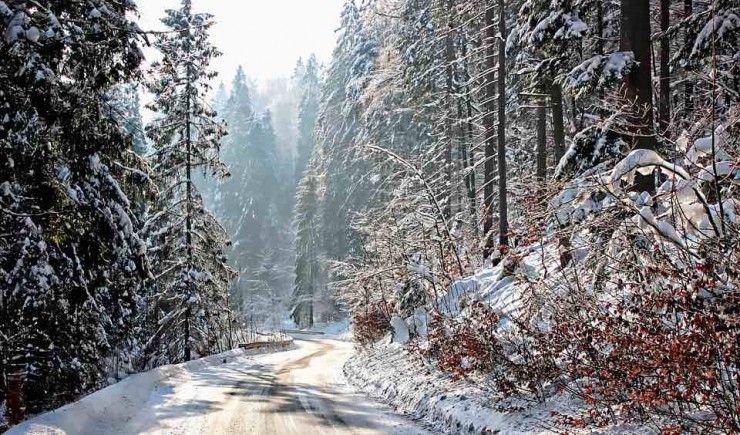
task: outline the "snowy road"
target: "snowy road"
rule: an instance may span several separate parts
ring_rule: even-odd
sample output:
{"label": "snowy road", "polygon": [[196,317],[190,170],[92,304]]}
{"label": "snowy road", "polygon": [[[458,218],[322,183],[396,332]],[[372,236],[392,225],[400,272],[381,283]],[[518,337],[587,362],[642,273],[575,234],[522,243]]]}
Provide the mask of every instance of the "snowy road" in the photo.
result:
{"label": "snowy road", "polygon": [[296,339],[296,349],[252,357],[241,357],[227,363],[195,370],[182,370],[174,375],[150,385],[145,392],[139,388],[121,388],[125,381],[117,385],[119,392],[108,389],[92,395],[84,400],[15,427],[10,433],[90,435],[105,434],[373,434],[381,433],[402,434],[424,434],[428,433],[387,409],[352,391],[341,379],[342,366],[352,352],[351,343],[329,339],[312,337]]}

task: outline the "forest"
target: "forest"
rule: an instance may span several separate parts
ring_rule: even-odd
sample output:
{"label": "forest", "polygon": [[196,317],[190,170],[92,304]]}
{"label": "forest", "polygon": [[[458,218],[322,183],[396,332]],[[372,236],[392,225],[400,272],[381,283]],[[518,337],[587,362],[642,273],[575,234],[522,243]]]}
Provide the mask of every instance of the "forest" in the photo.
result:
{"label": "forest", "polygon": [[356,347],[369,349],[389,336],[428,367],[453,379],[481,381],[497,409],[512,412],[566,399],[577,406],[550,411],[548,431],[570,433],[633,424],[656,433],[740,433],[740,2],[736,0],[347,0],[342,9],[331,59],[326,65],[313,56],[298,61],[291,77],[260,87],[249,78],[249,64],[224,79],[210,65],[221,53],[209,36],[218,18],[184,0],[172,3],[158,32],[140,27],[135,0],[0,0],[0,432],[36,414],[67,404],[136,373],[226,352],[264,332],[312,328],[348,318]]}

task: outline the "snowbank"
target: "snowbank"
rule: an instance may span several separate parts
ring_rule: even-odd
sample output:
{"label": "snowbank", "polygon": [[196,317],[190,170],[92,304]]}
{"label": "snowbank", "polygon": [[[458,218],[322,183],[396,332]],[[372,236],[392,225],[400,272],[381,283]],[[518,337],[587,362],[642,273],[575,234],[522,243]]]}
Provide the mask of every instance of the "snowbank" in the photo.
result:
{"label": "snowbank", "polygon": [[[116,384],[91,394],[76,402],[43,414],[10,429],[6,435],[82,433],[91,427],[99,428],[100,433],[106,433],[105,427],[100,427],[101,422],[112,428],[125,426],[119,422],[130,417],[141,404],[146,403],[150,395],[162,386],[165,381],[173,377],[184,376],[206,368],[234,362],[249,356],[287,350],[295,346],[291,338],[281,342],[266,343],[264,347],[249,350],[237,349],[181,364],[164,366],[145,372],[133,375]],[[54,430],[60,426],[64,431]]]}
{"label": "snowbank", "polygon": [[[430,424],[442,432],[452,434],[522,434],[546,434],[562,432],[564,428],[555,426],[552,412],[566,413],[578,408],[578,404],[564,396],[556,396],[544,404],[522,403],[510,404],[521,408],[515,411],[508,411],[494,400],[494,393],[482,387],[484,380],[475,383],[465,380],[456,381],[424,363],[420,357],[409,352],[399,343],[391,343],[388,337],[373,347],[356,352],[344,365],[344,374],[349,384],[366,393],[375,399],[393,406],[398,412]],[[580,431],[568,427],[568,433],[644,433],[644,429],[622,426],[598,430],[591,429]]]}

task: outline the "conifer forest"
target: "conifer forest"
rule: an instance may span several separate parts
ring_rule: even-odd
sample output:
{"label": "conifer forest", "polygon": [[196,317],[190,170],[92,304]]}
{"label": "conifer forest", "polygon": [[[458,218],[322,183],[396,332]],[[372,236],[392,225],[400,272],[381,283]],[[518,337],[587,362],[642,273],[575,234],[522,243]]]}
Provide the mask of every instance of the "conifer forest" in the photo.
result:
{"label": "conifer forest", "polygon": [[[220,61],[236,54],[213,38],[222,19],[247,14],[280,29],[279,16],[259,16],[262,0],[0,0],[0,433],[54,434],[563,433],[740,434],[740,0],[338,0],[326,55],[296,56],[283,76],[256,79],[249,62],[223,73]],[[287,17],[293,8],[327,8],[328,0],[279,0]],[[291,39],[316,34],[310,17],[301,18]],[[163,4],[161,16],[142,12],[149,1]],[[235,28],[232,39],[252,47]]]}

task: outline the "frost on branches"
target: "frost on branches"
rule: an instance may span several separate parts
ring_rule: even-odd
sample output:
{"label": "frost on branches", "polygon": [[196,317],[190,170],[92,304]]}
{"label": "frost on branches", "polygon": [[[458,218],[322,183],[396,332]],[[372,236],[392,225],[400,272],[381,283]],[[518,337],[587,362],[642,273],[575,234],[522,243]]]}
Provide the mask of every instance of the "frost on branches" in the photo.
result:
{"label": "frost on branches", "polygon": [[[459,279],[430,316],[429,332],[418,336],[412,346],[436,362],[439,368],[458,376],[485,373],[493,389],[510,397],[573,402],[581,411],[553,411],[552,418],[565,427],[598,427],[636,421],[660,431],[740,430],[738,360],[740,339],[737,236],[740,223],[740,202],[733,187],[739,178],[737,122],[693,141],[684,135],[677,141],[681,158],[668,160],[651,150],[635,150],[608,168],[604,164],[570,183],[550,203],[550,229],[544,243],[517,249],[509,258],[512,266],[499,266],[500,275],[487,273],[474,276],[472,284]],[[632,191],[636,173],[655,173],[662,183],[653,193]],[[571,262],[564,266],[558,260],[557,249],[571,251]],[[717,169],[707,177],[708,167]]]}

